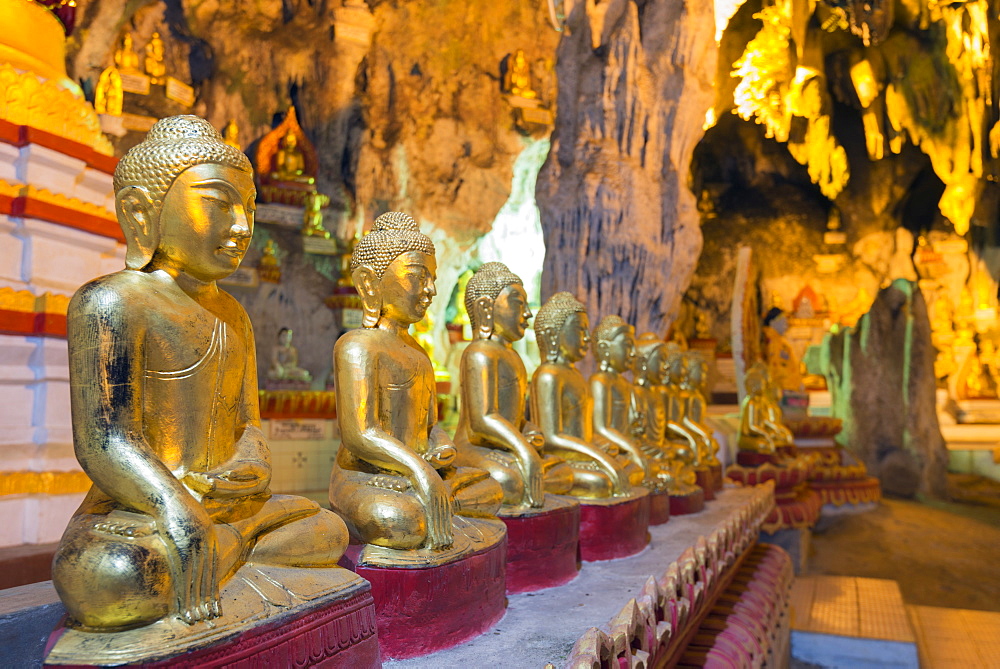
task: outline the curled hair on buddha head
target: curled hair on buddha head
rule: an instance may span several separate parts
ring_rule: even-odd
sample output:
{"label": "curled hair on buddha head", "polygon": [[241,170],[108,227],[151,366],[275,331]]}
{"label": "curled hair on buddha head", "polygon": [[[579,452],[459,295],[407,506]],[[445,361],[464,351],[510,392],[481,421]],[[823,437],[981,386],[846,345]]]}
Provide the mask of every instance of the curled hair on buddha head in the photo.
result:
{"label": "curled hair on buddha head", "polygon": [[[636,349],[639,356],[645,360],[647,369],[651,369],[649,363],[658,355],[663,361],[667,353],[667,345],[652,332],[646,332],[637,338],[636,343]],[[655,374],[659,374],[659,370],[653,370]]]}
{"label": "curled hair on buddha head", "polygon": [[618,315],[609,315],[603,317],[593,331],[592,344],[595,357],[599,359],[603,356],[601,349],[606,347],[600,347],[601,343],[610,343],[620,332],[630,330],[631,326],[627,323]]}
{"label": "curled hair on buddha head", "polygon": [[540,308],[535,318],[534,327],[536,334],[536,338],[543,359],[547,362],[555,362],[559,349],[559,339],[563,328],[568,318],[575,313],[586,313],[586,307],[570,293],[563,291],[555,294]]}
{"label": "curled hair on buddha head", "polygon": [[[191,115],[182,115],[161,119],[154,124],[144,140],[128,151],[118,163],[113,176],[113,183],[119,220],[127,242],[126,264],[129,269],[142,269],[149,263],[158,244],[159,236],[159,215],[165,195],[178,176],[192,166],[208,163],[221,164],[252,174],[252,167],[245,154],[224,142],[218,131],[207,120]],[[152,207],[150,220],[137,221],[146,228],[139,230],[134,229],[136,221],[123,214],[127,207],[122,201],[129,198],[133,205],[127,209],[133,211],[137,200]]]}
{"label": "curled hair on buddha head", "polygon": [[422,252],[429,255],[435,255],[434,243],[419,230],[419,226],[413,218],[403,212],[388,212],[379,216],[375,221],[370,232],[363,236],[353,251],[350,267],[352,271],[364,266],[374,271],[377,278],[381,278],[393,260],[404,253],[413,251]]}
{"label": "curled hair on buddha head", "polygon": [[464,302],[473,330],[478,332],[482,329],[481,335],[489,336],[492,331],[492,323],[482,323],[476,304],[480,298],[488,298],[492,303],[504,289],[512,285],[523,285],[522,279],[511,271],[504,263],[494,261],[485,263],[477,269],[466,285]]}

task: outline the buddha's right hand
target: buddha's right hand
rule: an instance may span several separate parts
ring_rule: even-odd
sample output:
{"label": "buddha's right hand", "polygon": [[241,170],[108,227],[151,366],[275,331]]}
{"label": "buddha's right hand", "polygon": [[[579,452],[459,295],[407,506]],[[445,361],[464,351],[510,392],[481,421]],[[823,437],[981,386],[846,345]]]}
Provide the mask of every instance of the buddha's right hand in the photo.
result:
{"label": "buddha's right hand", "polygon": [[203,508],[192,499],[173,502],[158,523],[161,536],[166,544],[168,561],[171,567],[178,614],[185,623],[190,624],[221,616],[218,587],[217,568],[218,547],[212,520]]}
{"label": "buddha's right hand", "polygon": [[450,489],[434,468],[428,465],[413,473],[413,488],[418,498],[424,505],[427,517],[425,547],[435,549],[449,547],[453,542],[451,518],[452,514]]}

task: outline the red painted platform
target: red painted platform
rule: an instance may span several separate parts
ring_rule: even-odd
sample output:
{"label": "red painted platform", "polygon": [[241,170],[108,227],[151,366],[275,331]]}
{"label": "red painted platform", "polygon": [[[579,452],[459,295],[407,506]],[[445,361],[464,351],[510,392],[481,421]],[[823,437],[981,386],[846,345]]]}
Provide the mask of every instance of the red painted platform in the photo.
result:
{"label": "red painted platform", "polygon": [[721,492],[723,488],[723,482],[724,476],[722,464],[718,463],[709,467],[712,476],[713,484],[715,492]]}
{"label": "red painted platform", "polygon": [[404,659],[418,657],[454,646],[488,631],[500,620],[506,610],[506,592],[505,588],[507,540],[505,539],[483,550],[437,566],[409,568],[363,566],[355,563],[362,546],[351,546],[342,559],[343,564],[371,583],[379,632],[379,643],[383,659]]}
{"label": "red painted platform", "polygon": [[661,525],[667,523],[670,518],[670,497],[668,491],[650,492],[650,511],[649,526]]}
{"label": "red painted platform", "polygon": [[[276,615],[265,622],[224,640],[174,657],[138,664],[115,664],[119,667],[141,667],[145,669],[168,667],[179,669],[248,669],[252,667],[319,667],[327,669],[381,668],[381,661],[374,603],[371,590],[366,585],[361,591],[349,597],[322,604],[303,614]],[[44,665],[53,669],[82,669],[109,665],[102,663],[91,665]],[[67,629],[61,625],[49,639],[46,655]]]}
{"label": "red painted platform", "polygon": [[706,501],[712,501],[715,497],[714,492],[715,488],[714,477],[710,469],[706,468],[696,469],[696,485],[702,489],[705,502]]}
{"label": "red painted platform", "polygon": [[685,495],[670,495],[670,511],[673,516],[692,514],[699,512],[704,509],[705,501],[704,492],[700,487],[696,491]]}
{"label": "red painted platform", "polygon": [[650,514],[649,492],[644,488],[633,488],[632,496],[625,498],[613,498],[609,500],[581,500],[580,531],[580,554],[583,561],[609,560],[626,557],[640,552],[649,542],[648,530]]}
{"label": "red painted platform", "polygon": [[511,594],[535,591],[564,584],[576,577],[580,568],[579,545],[580,523],[580,504],[571,498],[546,494],[546,507],[555,507],[516,515],[507,515],[502,511],[498,517],[504,522],[507,532],[506,593]]}

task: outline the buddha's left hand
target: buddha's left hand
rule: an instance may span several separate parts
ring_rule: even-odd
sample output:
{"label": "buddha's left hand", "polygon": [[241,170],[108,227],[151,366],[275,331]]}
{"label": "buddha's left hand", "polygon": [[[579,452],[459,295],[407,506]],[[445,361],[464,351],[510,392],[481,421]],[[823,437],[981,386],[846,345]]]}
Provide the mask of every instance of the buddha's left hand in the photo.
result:
{"label": "buddha's left hand", "polygon": [[440,445],[432,448],[422,456],[430,465],[436,469],[440,469],[451,465],[457,455],[457,451],[453,446],[447,445]]}
{"label": "buddha's left hand", "polygon": [[233,466],[211,472],[189,472],[184,478],[184,483],[203,496],[220,499],[242,496],[258,492],[258,488],[266,487],[269,471],[263,463],[255,461],[245,461],[237,463]]}

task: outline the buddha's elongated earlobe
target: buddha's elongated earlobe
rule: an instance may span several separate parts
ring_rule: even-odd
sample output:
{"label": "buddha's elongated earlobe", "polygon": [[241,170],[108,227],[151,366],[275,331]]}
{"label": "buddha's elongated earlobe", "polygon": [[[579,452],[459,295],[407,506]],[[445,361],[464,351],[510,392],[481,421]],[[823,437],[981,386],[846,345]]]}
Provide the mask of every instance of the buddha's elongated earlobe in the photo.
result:
{"label": "buddha's elongated earlobe", "polygon": [[367,266],[360,266],[353,271],[352,276],[362,301],[363,315],[362,324],[363,328],[374,328],[377,324],[381,315],[382,299],[377,286],[377,277],[375,271]]}
{"label": "buddha's elongated earlobe", "polygon": [[119,191],[116,196],[116,208],[126,241],[126,265],[129,269],[140,270],[146,267],[152,259],[159,244],[160,235],[158,214],[146,189],[139,186],[127,186]]}
{"label": "buddha's elongated earlobe", "polygon": [[475,300],[473,307],[475,312],[477,327],[477,336],[481,339],[489,339],[493,332],[493,311],[494,303],[493,299],[488,296],[481,296]]}

